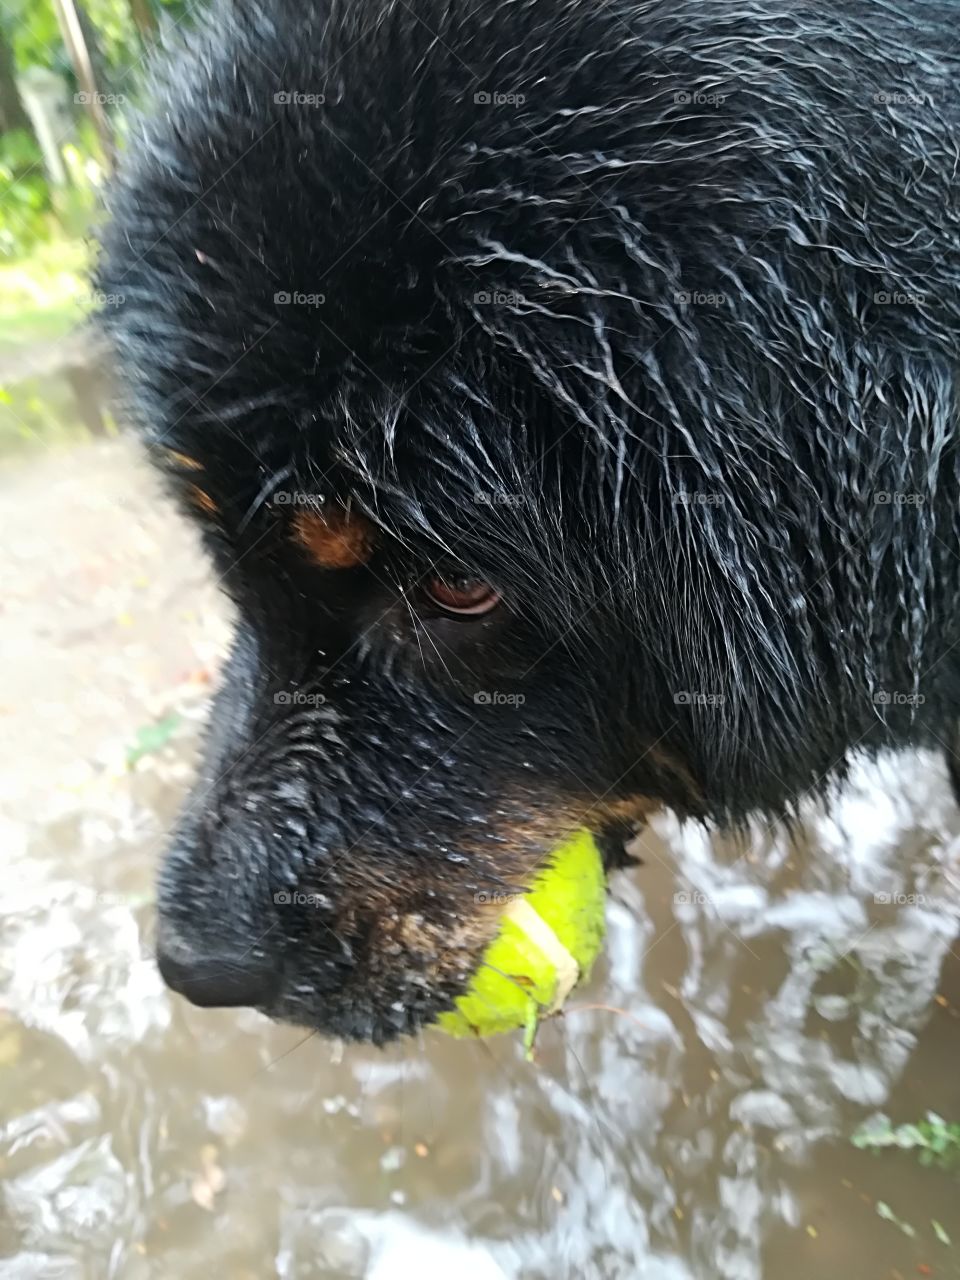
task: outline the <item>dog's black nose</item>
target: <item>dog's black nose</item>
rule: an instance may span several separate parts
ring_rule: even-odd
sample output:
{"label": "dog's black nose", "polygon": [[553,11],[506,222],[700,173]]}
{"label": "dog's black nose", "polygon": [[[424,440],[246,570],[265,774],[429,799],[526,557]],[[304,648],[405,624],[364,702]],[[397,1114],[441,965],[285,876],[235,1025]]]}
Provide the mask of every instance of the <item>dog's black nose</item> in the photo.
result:
{"label": "dog's black nose", "polygon": [[278,975],[268,958],[239,950],[233,953],[189,948],[166,932],[161,932],[157,950],[157,963],[166,984],[200,1007],[261,1006],[268,1003],[276,988]]}

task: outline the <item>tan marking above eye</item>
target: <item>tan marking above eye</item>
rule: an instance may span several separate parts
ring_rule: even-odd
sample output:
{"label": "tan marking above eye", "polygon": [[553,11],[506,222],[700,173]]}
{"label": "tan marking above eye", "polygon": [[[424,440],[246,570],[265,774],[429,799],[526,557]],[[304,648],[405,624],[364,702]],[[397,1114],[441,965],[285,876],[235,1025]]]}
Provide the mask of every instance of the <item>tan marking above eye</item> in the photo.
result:
{"label": "tan marking above eye", "polygon": [[306,551],[315,564],[324,569],[343,569],[357,567],[366,563],[372,555],[375,541],[374,532],[370,522],[363,516],[335,506],[329,510],[299,512],[293,520],[293,537]]}
{"label": "tan marking above eye", "polygon": [[192,502],[200,509],[208,514],[218,514],[220,509],[215,501],[204,491],[196,485],[191,484],[188,488],[187,492]]}
{"label": "tan marking above eye", "polygon": [[166,452],[168,460],[174,463],[181,468],[186,470],[197,471],[204,470],[203,464],[194,458],[176,450],[168,449]]}

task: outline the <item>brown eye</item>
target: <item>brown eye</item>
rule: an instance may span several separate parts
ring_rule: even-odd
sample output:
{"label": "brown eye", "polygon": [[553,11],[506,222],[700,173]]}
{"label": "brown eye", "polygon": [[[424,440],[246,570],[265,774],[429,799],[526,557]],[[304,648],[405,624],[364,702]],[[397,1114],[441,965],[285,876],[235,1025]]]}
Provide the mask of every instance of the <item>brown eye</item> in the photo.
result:
{"label": "brown eye", "polygon": [[424,591],[429,600],[447,613],[462,615],[478,616],[488,613],[499,603],[500,597],[490,584],[480,579],[431,577],[424,584]]}

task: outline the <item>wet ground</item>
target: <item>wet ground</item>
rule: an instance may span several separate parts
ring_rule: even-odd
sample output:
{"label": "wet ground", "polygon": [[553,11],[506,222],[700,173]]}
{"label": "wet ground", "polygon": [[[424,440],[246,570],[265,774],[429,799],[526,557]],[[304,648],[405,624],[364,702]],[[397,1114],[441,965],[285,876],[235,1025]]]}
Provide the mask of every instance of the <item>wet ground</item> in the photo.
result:
{"label": "wet ground", "polygon": [[938,759],[906,756],[861,769],[830,815],[813,809],[799,838],[760,828],[748,843],[711,842],[665,818],[637,842],[644,865],[612,884],[606,955],[564,1017],[541,1029],[536,1062],[526,1063],[518,1037],[462,1044],[433,1035],[383,1051],[325,1043],[246,1011],[199,1011],[165,993],[151,960],[153,869],[190,772],[204,709],[228,627],[224,608],[187,532],[168,512],[124,444],[108,440],[24,459],[0,473],[0,522],[6,541],[0,723],[5,742],[0,855],[0,1272],[1,1280],[409,1279],[758,1280],[871,1280],[960,1276],[960,1180],[908,1150],[862,1151],[850,1139],[866,1121],[960,1120],[960,821]]}

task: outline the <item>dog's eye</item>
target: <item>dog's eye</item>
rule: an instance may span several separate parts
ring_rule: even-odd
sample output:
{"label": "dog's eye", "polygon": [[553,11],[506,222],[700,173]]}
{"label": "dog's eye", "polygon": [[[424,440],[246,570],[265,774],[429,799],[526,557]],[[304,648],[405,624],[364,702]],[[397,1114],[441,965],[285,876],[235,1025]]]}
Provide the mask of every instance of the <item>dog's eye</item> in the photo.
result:
{"label": "dog's eye", "polygon": [[431,577],[424,582],[423,590],[429,600],[445,612],[453,614],[477,616],[488,613],[499,604],[500,596],[490,584],[480,579],[464,577]]}

